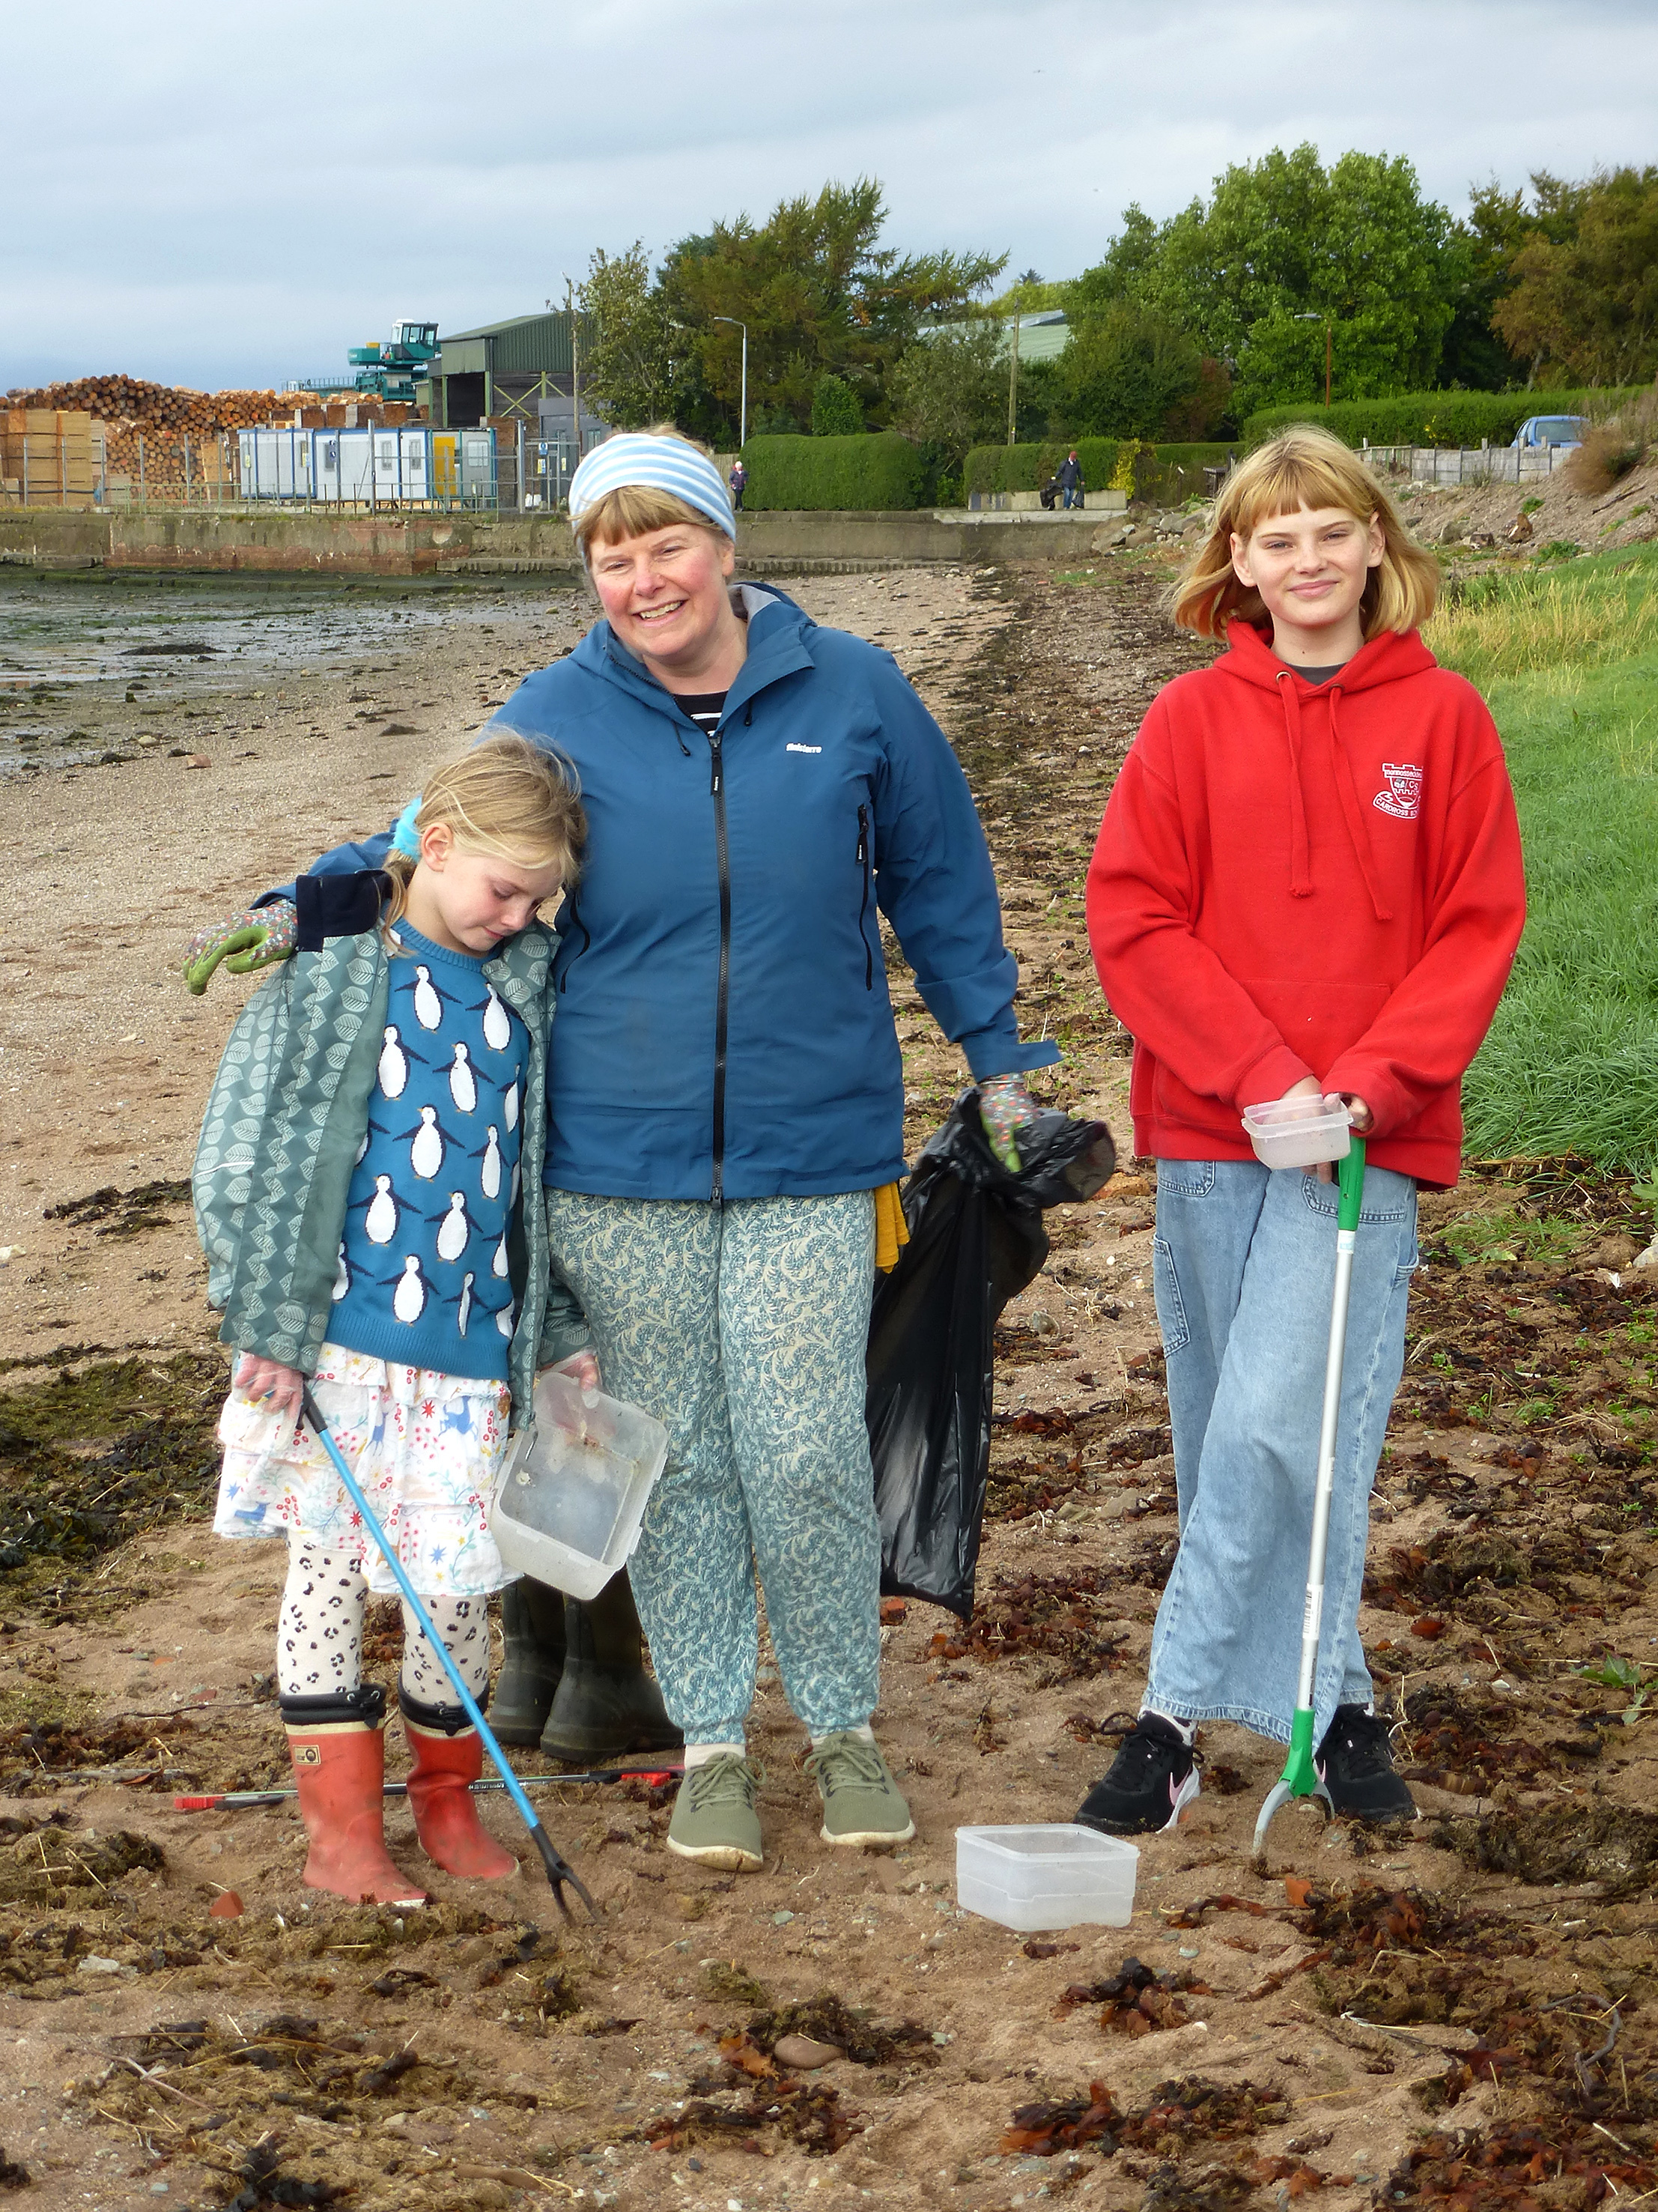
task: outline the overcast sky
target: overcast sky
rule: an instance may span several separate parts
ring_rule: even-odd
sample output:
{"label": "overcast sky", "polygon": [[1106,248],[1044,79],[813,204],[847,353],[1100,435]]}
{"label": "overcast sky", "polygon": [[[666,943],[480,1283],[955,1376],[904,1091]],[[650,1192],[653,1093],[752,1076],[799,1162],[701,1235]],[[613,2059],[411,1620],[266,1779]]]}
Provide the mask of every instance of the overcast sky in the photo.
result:
{"label": "overcast sky", "polygon": [[1006,249],[1013,269],[1065,276],[1096,260],[1131,199],[1163,216],[1203,192],[1224,165],[1311,139],[1327,162],[1349,148],[1409,156],[1430,194],[1461,212],[1470,182],[1658,159],[1658,6],[1651,0],[1265,0],[1230,6],[1187,0],[709,0],[679,9],[646,0],[459,7],[422,0],[286,0],[279,10],[221,0],[77,0],[70,14],[12,0],[1,9],[8,83],[0,143],[0,386],[112,370],[207,387],[266,384],[343,367],[345,349],[416,315],[452,330],[538,309],[603,246],[619,251],[640,236],[655,258],[679,236],[864,173],[882,179],[893,246]]}

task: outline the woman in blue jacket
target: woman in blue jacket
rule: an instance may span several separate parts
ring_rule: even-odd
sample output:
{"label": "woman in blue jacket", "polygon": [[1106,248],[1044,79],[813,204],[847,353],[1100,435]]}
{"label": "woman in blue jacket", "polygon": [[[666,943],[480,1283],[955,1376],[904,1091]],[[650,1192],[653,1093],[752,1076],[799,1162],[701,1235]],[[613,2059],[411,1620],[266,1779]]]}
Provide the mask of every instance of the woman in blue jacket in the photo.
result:
{"label": "woman in blue jacket", "polygon": [[[818,625],[769,586],[732,585],[736,529],[727,489],[703,450],[671,431],[616,435],[586,458],[571,484],[571,517],[604,616],[573,654],[526,680],[491,723],[556,750],[577,769],[589,831],[581,883],[559,915],[557,1049],[550,1056],[546,1192],[551,1265],[586,1310],[606,1388],[663,1419],[671,1442],[630,1572],[668,1711],[684,1731],[686,1774],[667,1837],[671,1850],[725,1869],[758,1869],[764,1856],[744,1732],[756,1666],[756,1574],[787,1699],[810,1733],[825,1842],[861,1846],[906,1840],[914,1827],[868,1725],[878,1698],[879,1545],[864,1412],[865,1353],[876,1249],[877,1195],[904,1174],[902,1073],[878,922],[887,915],[932,1016],[967,1055],[992,1139],[1011,1163],[1030,1102],[1021,1073],[1058,1059],[1056,1047],[1019,1043],[993,868],[965,778],[942,732],[886,652]],[[323,869],[372,866],[380,842],[328,856]]]}

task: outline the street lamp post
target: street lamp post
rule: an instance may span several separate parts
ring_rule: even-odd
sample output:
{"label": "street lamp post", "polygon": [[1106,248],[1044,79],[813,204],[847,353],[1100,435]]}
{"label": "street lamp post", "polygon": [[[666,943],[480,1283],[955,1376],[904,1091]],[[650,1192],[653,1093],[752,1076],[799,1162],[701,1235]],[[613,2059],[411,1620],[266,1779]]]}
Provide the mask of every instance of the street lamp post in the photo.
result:
{"label": "street lamp post", "polygon": [[1327,314],[1309,312],[1297,314],[1294,319],[1309,319],[1324,322],[1326,335],[1326,372],[1324,404],[1327,410],[1331,403],[1332,372],[1332,318]]}
{"label": "street lamp post", "polygon": [[726,323],[738,328],[742,332],[739,439],[739,452],[746,441],[746,368],[748,337],[746,325],[737,319],[716,315],[710,318],[717,323]]}

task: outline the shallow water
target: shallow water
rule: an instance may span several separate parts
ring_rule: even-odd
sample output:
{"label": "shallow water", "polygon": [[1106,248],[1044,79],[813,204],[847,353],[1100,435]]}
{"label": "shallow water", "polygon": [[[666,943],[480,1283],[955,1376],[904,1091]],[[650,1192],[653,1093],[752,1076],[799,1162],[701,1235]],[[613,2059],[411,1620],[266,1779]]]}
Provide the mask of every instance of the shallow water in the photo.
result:
{"label": "shallow water", "polygon": [[442,631],[511,623],[546,609],[546,585],[489,580],[131,574],[105,572],[54,574],[0,567],[0,775],[29,767],[66,767],[96,760],[135,733],[135,710],[257,692],[265,682],[391,673],[414,651],[427,653]]}

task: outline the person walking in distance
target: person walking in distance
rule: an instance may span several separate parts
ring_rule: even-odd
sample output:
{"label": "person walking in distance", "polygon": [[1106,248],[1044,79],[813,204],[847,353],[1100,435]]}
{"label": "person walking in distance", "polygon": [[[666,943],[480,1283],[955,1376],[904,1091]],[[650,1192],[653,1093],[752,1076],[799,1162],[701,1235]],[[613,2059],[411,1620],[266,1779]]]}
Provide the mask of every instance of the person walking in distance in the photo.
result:
{"label": "person walking in distance", "polygon": [[1084,489],[1083,471],[1077,451],[1074,447],[1070,449],[1057,473],[1057,481],[1062,495],[1063,507],[1067,511],[1082,503]]}

